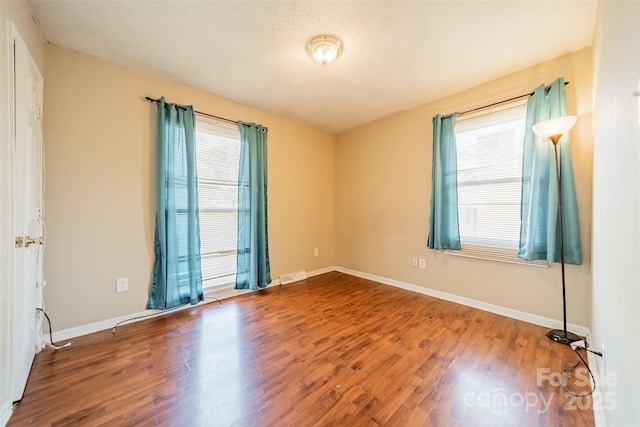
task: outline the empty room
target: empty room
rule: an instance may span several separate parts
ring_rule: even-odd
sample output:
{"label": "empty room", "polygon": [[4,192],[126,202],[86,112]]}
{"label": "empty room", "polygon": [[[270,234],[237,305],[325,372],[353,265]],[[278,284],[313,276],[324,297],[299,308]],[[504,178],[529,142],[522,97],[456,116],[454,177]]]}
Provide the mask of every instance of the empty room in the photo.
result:
{"label": "empty room", "polygon": [[634,1],[502,0],[420,1],[0,0],[0,426],[640,426],[640,4]]}

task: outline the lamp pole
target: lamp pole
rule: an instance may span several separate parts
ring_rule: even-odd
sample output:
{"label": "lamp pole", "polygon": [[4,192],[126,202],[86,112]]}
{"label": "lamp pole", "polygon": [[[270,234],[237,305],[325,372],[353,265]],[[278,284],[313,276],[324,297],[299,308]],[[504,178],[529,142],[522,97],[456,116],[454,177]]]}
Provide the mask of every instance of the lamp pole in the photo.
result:
{"label": "lamp pole", "polygon": [[563,330],[555,329],[548,329],[547,336],[554,341],[567,345],[572,342],[581,340],[581,337],[573,333],[567,331],[566,297],[565,280],[565,267],[563,222],[562,207],[561,178],[559,164],[558,143],[563,134],[548,136],[553,144],[554,148],[557,183],[558,205],[558,215],[560,239],[560,256],[561,264],[562,286],[563,308]]}

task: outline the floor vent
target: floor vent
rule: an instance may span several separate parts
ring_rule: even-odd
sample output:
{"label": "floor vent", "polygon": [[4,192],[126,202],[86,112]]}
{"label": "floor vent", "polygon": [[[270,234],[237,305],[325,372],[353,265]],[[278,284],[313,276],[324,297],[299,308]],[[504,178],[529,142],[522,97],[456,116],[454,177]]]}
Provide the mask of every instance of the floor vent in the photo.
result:
{"label": "floor vent", "polygon": [[280,276],[280,284],[283,285],[298,281],[307,279],[307,272],[305,271],[301,271],[297,272],[283,275]]}

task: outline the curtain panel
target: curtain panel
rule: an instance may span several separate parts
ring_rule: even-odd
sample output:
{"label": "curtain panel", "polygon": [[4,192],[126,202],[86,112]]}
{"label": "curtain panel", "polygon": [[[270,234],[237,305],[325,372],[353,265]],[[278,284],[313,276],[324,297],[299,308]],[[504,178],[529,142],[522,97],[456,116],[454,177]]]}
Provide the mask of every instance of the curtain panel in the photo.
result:
{"label": "curtain panel", "polygon": [[[538,87],[528,101],[524,143],[521,212],[521,227],[518,257],[527,260],[546,260],[550,262],[560,262],[560,239],[558,215],[558,194],[553,143],[534,134],[532,126],[538,122],[567,115],[565,87],[563,78],[559,78],[546,88],[542,85]],[[570,138],[567,133],[558,141],[559,170],[560,168],[565,262],[578,265],[582,263],[582,254],[578,210],[573,169]]]}
{"label": "curtain panel", "polygon": [[198,205],[197,173],[196,168],[194,111],[192,106],[181,106],[166,103],[163,96],[158,102],[157,125],[157,200],[155,237],[155,258],[152,283],[147,305],[147,309],[167,309],[186,303],[195,304],[203,300]]}
{"label": "curtain panel", "polygon": [[268,242],[267,194],[267,140],[268,128],[251,123],[238,122],[241,135],[241,144],[238,187],[238,235],[236,289],[254,289],[264,288],[271,282]]}
{"label": "curtain panel", "polygon": [[433,129],[432,190],[430,204],[430,211],[428,247],[432,249],[452,249],[457,250],[461,249],[458,216],[457,160],[455,130],[455,122],[459,114],[455,113],[448,116],[437,115],[432,119]]}

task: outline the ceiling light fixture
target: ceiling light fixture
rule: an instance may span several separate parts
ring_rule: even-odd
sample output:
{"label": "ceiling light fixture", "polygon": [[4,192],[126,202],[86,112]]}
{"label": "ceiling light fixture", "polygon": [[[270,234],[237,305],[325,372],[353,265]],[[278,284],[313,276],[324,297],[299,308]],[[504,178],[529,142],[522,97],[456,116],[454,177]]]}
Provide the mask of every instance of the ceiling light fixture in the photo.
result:
{"label": "ceiling light fixture", "polygon": [[342,42],[337,38],[330,35],[320,35],[311,39],[307,44],[307,51],[312,58],[317,62],[323,65],[330,63],[336,59],[342,53]]}

